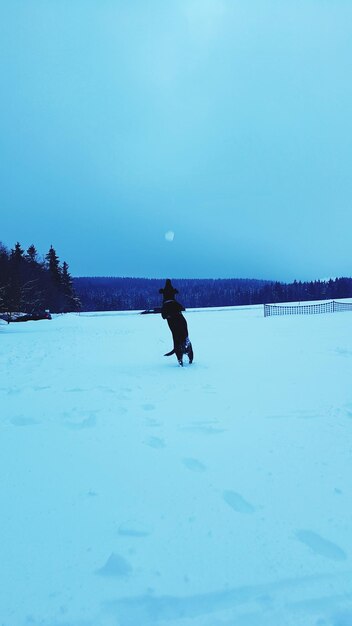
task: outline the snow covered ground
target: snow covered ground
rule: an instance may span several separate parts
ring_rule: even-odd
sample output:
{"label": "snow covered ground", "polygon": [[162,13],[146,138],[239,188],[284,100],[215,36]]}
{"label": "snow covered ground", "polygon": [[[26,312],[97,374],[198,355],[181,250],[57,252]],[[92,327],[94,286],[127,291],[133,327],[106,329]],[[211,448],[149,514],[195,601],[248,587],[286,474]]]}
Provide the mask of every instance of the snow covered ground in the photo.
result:
{"label": "snow covered ground", "polygon": [[319,315],[264,318],[262,306],[238,309],[189,311],[186,315],[195,352],[195,364],[180,369],[175,357],[162,357],[172,346],[170,331],[160,316],[116,313],[69,315],[42,321],[0,326],[1,477],[0,552],[0,626],[352,626],[352,312]]}

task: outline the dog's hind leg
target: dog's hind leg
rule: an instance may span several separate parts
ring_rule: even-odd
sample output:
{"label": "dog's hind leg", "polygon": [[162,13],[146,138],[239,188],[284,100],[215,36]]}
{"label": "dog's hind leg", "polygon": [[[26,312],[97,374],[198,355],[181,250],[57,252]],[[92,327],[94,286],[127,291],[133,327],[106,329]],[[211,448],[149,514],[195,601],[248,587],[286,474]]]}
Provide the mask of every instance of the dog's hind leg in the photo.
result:
{"label": "dog's hind leg", "polygon": [[175,351],[178,362],[181,367],[183,367],[183,354],[182,345],[179,345],[175,346]]}
{"label": "dog's hind leg", "polygon": [[193,351],[192,345],[188,337],[187,337],[184,344],[184,353],[187,353],[189,360],[190,365],[193,361],[194,356]]}
{"label": "dog's hind leg", "polygon": [[187,354],[188,352],[189,363],[192,364],[194,357],[193,348],[191,342],[190,343],[188,350]]}

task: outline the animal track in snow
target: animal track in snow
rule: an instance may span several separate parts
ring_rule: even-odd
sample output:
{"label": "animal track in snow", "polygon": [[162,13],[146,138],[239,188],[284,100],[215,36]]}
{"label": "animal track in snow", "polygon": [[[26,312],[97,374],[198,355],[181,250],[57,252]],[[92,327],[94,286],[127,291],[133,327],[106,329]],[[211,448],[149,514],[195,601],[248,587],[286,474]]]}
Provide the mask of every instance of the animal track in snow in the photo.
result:
{"label": "animal track in snow", "polygon": [[165,441],[161,438],[157,437],[152,436],[154,437],[150,437],[147,441],[147,445],[148,445],[151,447],[158,449],[164,448],[166,444],[165,445]]}
{"label": "animal track in snow", "polygon": [[116,390],[109,387],[102,385],[100,385],[96,388],[106,393],[113,394],[117,393],[116,392]]}
{"label": "animal track in snow", "polygon": [[15,416],[10,420],[13,425],[18,426],[27,426],[36,424],[40,423],[39,421],[29,417],[21,416]]}
{"label": "animal track in snow", "polygon": [[192,471],[197,472],[202,472],[206,471],[206,466],[195,458],[184,458],[182,461],[186,468]]}
{"label": "animal track in snow", "polygon": [[147,426],[153,428],[161,426],[161,422],[153,418],[147,418],[146,423],[147,421]]}
{"label": "animal track in snow", "polygon": [[347,556],[343,549],[336,544],[324,538],[318,534],[310,530],[306,530],[298,530],[295,534],[297,539],[310,548],[314,554],[322,556],[334,560],[342,561],[347,559]]}
{"label": "animal track in snow", "polygon": [[139,538],[149,536],[152,532],[150,528],[144,524],[134,521],[126,521],[128,522],[121,523],[118,529],[118,534],[122,536],[135,537]]}
{"label": "animal track in snow", "polygon": [[7,390],[7,395],[16,395],[20,394],[22,390],[20,388],[16,387],[12,387],[8,389]]}
{"label": "animal track in snow", "polygon": [[243,498],[239,493],[229,490],[223,492],[223,497],[226,503],[235,511],[239,513],[250,514],[255,513],[255,507],[250,503]]}
{"label": "animal track in snow", "polygon": [[347,350],[343,348],[336,348],[335,353],[341,356],[350,358],[352,355],[352,351]]}
{"label": "animal track in snow", "polygon": [[[339,610],[341,616],[341,602],[348,602],[350,590],[350,574],[346,573],[339,576],[340,583],[345,591],[344,600],[333,592],[336,575],[313,575],[304,577],[279,580],[277,582],[225,588],[204,593],[180,595],[159,595],[148,593],[142,595],[128,596],[105,602],[104,606],[113,618],[113,624],[118,618],[118,623],[132,625],[151,626],[157,624],[191,623],[204,624],[225,624],[221,619],[221,611],[233,612],[233,619],[226,624],[271,625],[283,625],[288,623],[293,624],[297,623],[297,612],[306,607],[313,609],[312,614],[319,612],[325,616],[327,609]],[[347,611],[339,621],[333,621],[334,626],[351,626],[351,610]],[[313,619],[308,622],[317,626],[327,626],[327,621]],[[213,621],[208,619],[213,615]],[[305,600],[298,600],[303,596]],[[333,623],[329,619],[329,625]]]}
{"label": "animal track in snow", "polygon": [[346,416],[351,419],[352,419],[352,405],[349,404],[345,406],[345,408]]}
{"label": "animal track in snow", "polygon": [[96,574],[107,577],[124,577],[128,575],[132,570],[131,565],[121,556],[115,553],[112,553],[105,563],[103,567],[96,570]]}
{"label": "animal track in snow", "polygon": [[78,417],[79,418],[75,421],[68,421],[65,423],[66,427],[72,429],[72,430],[76,430],[94,427],[96,424],[96,417],[95,412],[91,412],[89,415],[82,419]]}

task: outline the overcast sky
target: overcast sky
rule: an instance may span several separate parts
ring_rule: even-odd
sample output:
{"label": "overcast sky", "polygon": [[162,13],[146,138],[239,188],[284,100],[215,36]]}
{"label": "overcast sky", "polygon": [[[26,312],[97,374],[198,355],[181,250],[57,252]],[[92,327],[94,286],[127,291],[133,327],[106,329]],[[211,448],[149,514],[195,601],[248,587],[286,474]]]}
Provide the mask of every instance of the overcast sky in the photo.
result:
{"label": "overcast sky", "polygon": [[[115,275],[161,277],[249,277],[285,280],[352,275],[352,79],[352,0],[0,0],[0,151],[0,240],[11,248],[18,239],[26,247],[33,242],[42,254],[53,244],[61,260],[67,260],[73,275]],[[165,239],[166,231],[174,231],[174,240]]]}

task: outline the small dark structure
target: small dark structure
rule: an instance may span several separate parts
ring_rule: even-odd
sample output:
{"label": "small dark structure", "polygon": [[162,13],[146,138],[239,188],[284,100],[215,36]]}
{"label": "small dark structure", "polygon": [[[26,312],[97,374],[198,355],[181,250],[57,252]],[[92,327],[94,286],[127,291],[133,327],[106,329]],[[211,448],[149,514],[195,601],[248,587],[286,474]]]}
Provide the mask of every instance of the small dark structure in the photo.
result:
{"label": "small dark structure", "polygon": [[313,314],[330,313],[348,311],[352,311],[352,303],[346,303],[335,301],[329,301],[315,304],[290,304],[280,305],[264,304],[264,317],[275,315],[281,315],[304,314],[302,315]]}
{"label": "small dark structure", "polygon": [[49,311],[46,311],[42,313],[22,314],[8,314],[0,316],[1,318],[8,323],[18,322],[35,321],[47,319],[51,321],[52,317]]}
{"label": "small dark structure", "polygon": [[141,314],[145,315],[146,314],[160,314],[161,312],[161,307],[154,307],[154,308],[141,311]]}

